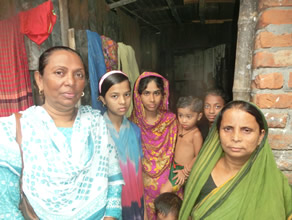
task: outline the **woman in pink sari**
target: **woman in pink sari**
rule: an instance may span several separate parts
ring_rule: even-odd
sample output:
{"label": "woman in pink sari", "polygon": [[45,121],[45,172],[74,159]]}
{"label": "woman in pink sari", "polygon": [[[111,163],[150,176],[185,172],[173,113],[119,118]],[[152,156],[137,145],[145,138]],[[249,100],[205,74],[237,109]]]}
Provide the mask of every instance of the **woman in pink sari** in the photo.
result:
{"label": "woman in pink sari", "polygon": [[176,115],[168,111],[169,85],[167,80],[159,74],[152,72],[145,72],[139,76],[135,84],[134,91],[134,108],[130,119],[141,128],[142,147],[144,156],[142,160],[144,188],[144,194],[148,220],[156,219],[154,204],[154,200],[160,193],[161,186],[167,182],[171,163],[173,156],[177,133]]}

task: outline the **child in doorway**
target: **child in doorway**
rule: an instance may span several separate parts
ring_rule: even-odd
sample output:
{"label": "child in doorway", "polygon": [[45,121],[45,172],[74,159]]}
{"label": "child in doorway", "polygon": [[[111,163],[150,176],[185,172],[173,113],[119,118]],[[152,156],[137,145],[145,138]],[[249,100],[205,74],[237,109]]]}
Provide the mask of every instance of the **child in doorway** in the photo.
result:
{"label": "child in doorway", "polygon": [[182,203],[182,201],[180,197],[173,193],[167,192],[166,193],[160,194],[154,201],[155,210],[157,218],[157,220],[177,220]]}
{"label": "child in doorway", "polygon": [[204,100],[204,115],[202,119],[198,125],[199,130],[200,130],[203,137],[203,140],[205,140],[212,125],[215,120],[216,117],[221,110],[228,101],[229,99],[228,95],[222,90],[220,89],[211,89],[206,92]]}
{"label": "child in doorway", "polygon": [[202,115],[203,102],[198,98],[190,96],[186,97],[180,97],[177,103],[177,115],[179,123],[178,136],[176,144],[174,157],[171,168],[168,180],[165,185],[161,188],[160,193],[168,192],[176,192],[184,184],[188,177],[192,167],[201,148],[203,141],[202,135],[197,126],[197,122],[201,119]]}

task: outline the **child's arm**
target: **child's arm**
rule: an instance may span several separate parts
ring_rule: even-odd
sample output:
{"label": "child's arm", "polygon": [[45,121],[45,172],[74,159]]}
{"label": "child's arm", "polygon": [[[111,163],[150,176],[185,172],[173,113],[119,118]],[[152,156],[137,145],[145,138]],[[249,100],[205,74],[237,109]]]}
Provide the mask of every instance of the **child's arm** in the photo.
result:
{"label": "child's arm", "polygon": [[195,155],[195,156],[191,161],[189,164],[185,165],[184,170],[183,168],[183,172],[186,176],[190,176],[189,175],[197,157],[197,155],[198,155],[203,143],[203,138],[200,131],[198,129],[194,134],[193,141],[192,139]]}

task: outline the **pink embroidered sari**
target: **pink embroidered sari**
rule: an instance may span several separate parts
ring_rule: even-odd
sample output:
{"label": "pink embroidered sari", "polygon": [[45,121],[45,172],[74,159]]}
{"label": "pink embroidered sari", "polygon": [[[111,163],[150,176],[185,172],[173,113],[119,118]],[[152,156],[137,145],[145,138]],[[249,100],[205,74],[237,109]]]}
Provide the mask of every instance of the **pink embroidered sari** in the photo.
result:
{"label": "pink embroidered sari", "polygon": [[[174,150],[177,134],[177,123],[175,114],[168,112],[169,85],[168,80],[156,73],[152,72],[145,72],[139,76],[134,87],[134,108],[130,119],[141,129],[141,133],[143,154],[142,164],[143,168],[144,194],[148,219],[151,220],[156,219],[153,200],[160,194],[160,187],[167,182],[171,164],[174,154]],[[159,113],[157,121],[153,124],[148,124],[145,118],[145,112],[138,89],[140,80],[149,76],[156,76],[162,78],[164,83],[164,96],[159,107]]]}

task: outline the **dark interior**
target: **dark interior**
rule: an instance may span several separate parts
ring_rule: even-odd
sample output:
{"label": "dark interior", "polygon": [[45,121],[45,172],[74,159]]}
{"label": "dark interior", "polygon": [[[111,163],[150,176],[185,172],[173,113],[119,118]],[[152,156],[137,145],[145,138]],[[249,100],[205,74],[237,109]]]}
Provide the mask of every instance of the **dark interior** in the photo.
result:
{"label": "dark interior", "polygon": [[[136,20],[141,28],[141,59],[140,66],[141,72],[146,71],[156,71],[167,77],[170,81],[171,93],[170,107],[174,111],[174,104],[179,96],[186,95],[192,95],[202,97],[207,89],[216,88],[221,88],[232,97],[232,91],[235,57],[235,53],[237,30],[237,25],[239,6],[239,2],[235,0],[138,0],[106,0],[112,11],[120,9]],[[157,57],[149,47],[153,41],[157,41]]]}

